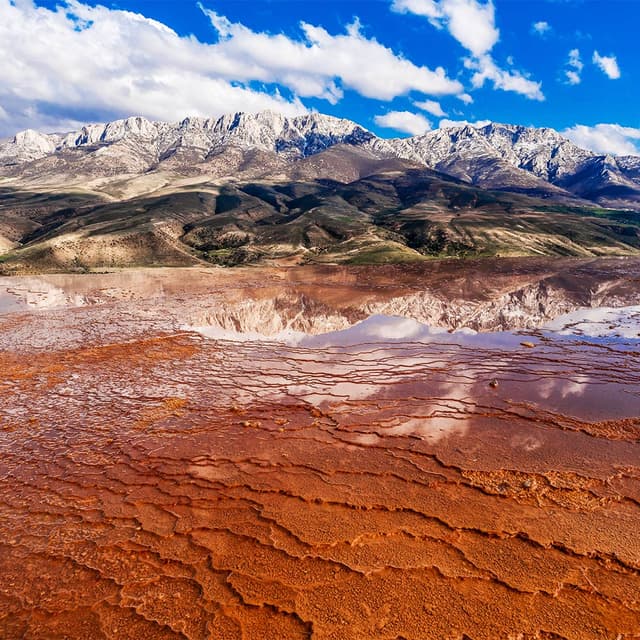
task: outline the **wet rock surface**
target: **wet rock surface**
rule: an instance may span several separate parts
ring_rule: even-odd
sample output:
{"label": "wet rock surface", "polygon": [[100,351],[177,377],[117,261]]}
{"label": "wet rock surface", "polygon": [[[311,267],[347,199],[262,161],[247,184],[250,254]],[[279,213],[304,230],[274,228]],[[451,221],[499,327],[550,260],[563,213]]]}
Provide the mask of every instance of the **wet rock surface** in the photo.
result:
{"label": "wet rock surface", "polygon": [[[93,276],[55,283],[65,295],[85,296],[79,305],[24,305],[24,294],[0,319],[0,632],[2,638],[474,638],[636,638],[640,633],[640,345],[638,339],[505,334],[477,335],[419,333],[414,320],[372,319],[347,331],[325,335],[361,320],[357,309],[425,291],[425,280],[383,271],[238,272],[189,281],[158,273]],[[211,324],[231,330],[246,300],[296,299],[302,290],[307,310],[289,329],[319,334],[289,341],[213,339],[181,328],[209,316],[225,320]],[[631,291],[635,275],[618,267],[615,296]]]}

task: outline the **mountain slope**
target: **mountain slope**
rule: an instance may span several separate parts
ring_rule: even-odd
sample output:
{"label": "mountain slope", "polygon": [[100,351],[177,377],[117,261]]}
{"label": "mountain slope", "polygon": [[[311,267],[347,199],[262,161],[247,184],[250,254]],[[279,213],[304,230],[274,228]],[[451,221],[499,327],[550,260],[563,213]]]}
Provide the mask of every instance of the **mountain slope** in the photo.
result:
{"label": "mountain slope", "polygon": [[[445,257],[520,256],[533,255],[572,256],[632,255],[640,253],[640,214],[574,206],[570,207],[522,195],[483,190],[435,171],[403,167],[384,170],[385,160],[379,170],[349,183],[332,180],[226,182],[206,181],[121,200],[90,194],[57,193],[52,201],[40,193],[0,190],[0,220],[5,220],[4,236],[18,238],[20,246],[0,255],[2,272],[61,271],[148,265],[185,265],[205,262],[227,266],[260,262],[298,264],[307,262],[354,263],[406,262]],[[340,151],[337,147],[331,150],[334,156]]]}
{"label": "mountain slope", "polygon": [[[492,123],[478,128],[467,125],[428,132],[422,136],[385,142],[381,147],[391,147],[396,155],[423,162],[427,166],[454,175],[484,188],[498,189],[566,201],[568,194],[606,206],[640,209],[640,172],[633,158],[616,159],[610,156],[598,156],[575,145],[552,129],[540,129]],[[623,184],[627,189],[611,199],[611,184]],[[606,173],[601,167],[606,164]]]}
{"label": "mountain slope", "polygon": [[[58,157],[78,166],[80,170],[97,170],[88,159],[100,158],[105,172],[114,167],[123,173],[149,170],[159,163],[184,155],[190,164],[204,161],[227,147],[273,151],[288,159],[306,157],[339,143],[362,145],[375,136],[358,125],[349,121],[318,114],[313,114],[291,118],[272,112],[263,112],[256,114],[237,113],[216,119],[188,118],[179,123],[153,122],[141,117],[133,117],[101,125],[87,125],[80,130],[63,135],[55,134],[48,135],[27,131],[17,134],[13,141],[0,145],[0,163],[4,175],[11,176],[34,175],[40,170],[44,172],[56,167],[37,161]],[[84,167],[80,159],[84,159],[89,166]]]}
{"label": "mountain slope", "polygon": [[0,145],[0,179],[11,185],[27,184],[86,183],[92,180],[112,180],[117,177],[162,172],[172,175],[226,177],[239,175],[240,179],[272,176],[297,179],[303,174],[310,178],[327,177],[347,182],[356,178],[356,172],[342,160],[343,171],[323,169],[313,174],[314,163],[305,161],[338,145],[360,150],[374,159],[404,160],[452,175],[480,187],[522,193],[566,203],[588,201],[610,207],[640,210],[640,158],[600,156],[578,147],[553,130],[492,123],[482,127],[464,125],[432,131],[412,138],[383,140],[355,123],[315,113],[291,118],[270,111],[255,114],[237,113],[216,119],[188,118],[178,123],[152,122],[144,118],[134,117],[101,125],[87,125],[78,131],[66,134],[43,134],[33,131],[20,132],[12,141]]}
{"label": "mountain slope", "polygon": [[[292,118],[268,112],[257,114],[237,114],[216,119],[186,119],[176,125],[133,118],[102,125],[89,125],[74,133],[46,135],[27,130],[0,146],[0,260],[4,271],[65,270],[138,265],[180,265],[204,262],[229,265],[273,260],[283,263],[408,261],[450,256],[537,255],[595,256],[636,254],[639,250],[640,204],[640,158],[598,156],[579,148],[551,130],[492,124],[481,128],[462,126],[405,139],[382,140],[353,122],[316,114]],[[605,203],[611,211],[594,204]]]}

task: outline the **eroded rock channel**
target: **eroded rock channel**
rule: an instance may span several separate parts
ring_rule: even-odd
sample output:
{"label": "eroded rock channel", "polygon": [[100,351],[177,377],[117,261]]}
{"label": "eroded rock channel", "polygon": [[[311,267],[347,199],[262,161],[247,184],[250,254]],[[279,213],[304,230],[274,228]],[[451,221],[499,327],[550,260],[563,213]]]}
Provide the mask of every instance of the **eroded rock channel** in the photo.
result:
{"label": "eroded rock channel", "polygon": [[[454,263],[415,267],[218,271],[159,271],[5,279],[0,286],[0,634],[4,638],[276,638],[357,639],[636,638],[640,633],[640,327],[635,328],[640,262],[631,260],[485,263],[473,272]],[[593,316],[604,337],[593,336],[584,307],[626,308]],[[513,329],[484,335],[448,329]],[[570,335],[540,330],[554,321]]]}

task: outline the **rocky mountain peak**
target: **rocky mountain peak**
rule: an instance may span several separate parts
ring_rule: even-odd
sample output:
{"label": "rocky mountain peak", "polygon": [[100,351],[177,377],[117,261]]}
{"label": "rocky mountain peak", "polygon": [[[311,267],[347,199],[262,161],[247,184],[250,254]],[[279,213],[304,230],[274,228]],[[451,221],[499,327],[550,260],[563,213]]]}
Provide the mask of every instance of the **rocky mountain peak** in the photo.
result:
{"label": "rocky mountain peak", "polygon": [[[44,134],[32,129],[27,129],[16,134],[14,138],[10,142],[0,146],[0,163],[3,159],[3,156],[16,162],[26,162],[49,154],[55,152],[59,137],[54,134]],[[6,148],[10,153],[3,153]]]}
{"label": "rocky mountain peak", "polygon": [[[592,193],[602,193],[597,182],[623,184],[626,189],[623,203],[640,201],[640,159],[599,156],[575,145],[553,129],[530,127],[492,122],[479,126],[463,123],[403,139],[381,139],[354,122],[314,112],[291,117],[272,111],[242,112],[227,114],[217,118],[188,117],[178,122],[153,122],[139,115],[102,124],[89,124],[65,135],[45,134],[29,130],[18,133],[13,140],[0,144],[0,173],[18,175],[25,164],[30,176],[37,176],[40,170],[33,162],[51,156],[53,161],[43,164],[43,171],[56,171],[58,166],[79,176],[111,175],[149,171],[172,158],[171,171],[193,171],[192,167],[227,152],[238,154],[257,151],[279,156],[277,162],[293,162],[322,152],[336,145],[350,145],[381,159],[410,160],[485,188],[515,191],[543,197],[573,198],[572,194],[593,199]],[[619,197],[612,205],[621,206]],[[609,200],[597,200],[606,206]],[[64,160],[59,166],[57,160],[59,156]]]}
{"label": "rocky mountain peak", "polygon": [[[568,173],[572,173],[586,160],[594,155],[589,151],[579,148],[554,130],[549,128],[537,128],[497,123],[490,123],[481,127],[465,126],[454,129],[456,135],[455,142],[461,143],[458,147],[451,149],[450,153],[470,154],[478,152],[481,142],[485,143],[482,147],[484,151],[518,169],[524,169],[545,180],[553,182]],[[473,140],[476,143],[470,146],[469,140]]]}
{"label": "rocky mountain peak", "polygon": [[4,165],[28,162],[62,151],[72,149],[91,151],[96,146],[117,145],[121,153],[137,152],[146,156],[151,152],[159,159],[168,156],[177,148],[193,147],[201,152],[201,156],[218,152],[229,145],[241,148],[275,152],[293,159],[314,154],[336,144],[363,144],[376,137],[354,122],[316,113],[307,114],[291,118],[271,110],[255,113],[238,112],[214,118],[188,117],[177,123],[155,122],[139,116],[117,120],[104,124],[89,124],[64,136],[48,135],[29,130],[17,134],[13,141],[0,145],[0,161]]}
{"label": "rocky mountain peak", "polygon": [[51,136],[36,131],[32,129],[28,129],[16,134],[13,140],[13,143],[23,148],[32,147],[40,147],[43,149],[49,149],[52,143]]}
{"label": "rocky mountain peak", "polygon": [[129,135],[138,136],[148,138],[154,138],[157,134],[157,128],[155,124],[143,117],[137,116],[111,122],[106,125],[100,139],[101,142],[113,142],[121,139]]}

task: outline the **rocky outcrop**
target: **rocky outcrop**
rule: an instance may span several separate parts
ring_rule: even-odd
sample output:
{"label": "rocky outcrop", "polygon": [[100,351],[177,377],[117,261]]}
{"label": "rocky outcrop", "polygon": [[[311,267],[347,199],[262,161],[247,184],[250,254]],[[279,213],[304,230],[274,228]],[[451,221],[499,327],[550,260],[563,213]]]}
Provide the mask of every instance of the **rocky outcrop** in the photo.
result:
{"label": "rocky outcrop", "polygon": [[[29,130],[17,134],[13,140],[0,145],[0,176],[34,179],[43,177],[64,179],[71,174],[95,178],[144,173],[164,167],[178,174],[217,172],[210,164],[212,159],[242,153],[251,161],[251,153],[265,152],[285,162],[286,168],[273,161],[274,175],[292,175],[298,162],[338,145],[360,149],[378,159],[400,159],[431,168],[487,189],[503,190],[567,202],[583,200],[617,208],[640,209],[640,158],[600,156],[577,146],[552,129],[492,123],[482,127],[463,125],[435,130],[420,136],[401,139],[380,139],[355,122],[315,113],[292,117],[269,111],[257,113],[235,113],[216,118],[187,118],[177,123],[153,122],[141,117],[132,117],[104,124],[92,124],[70,133],[48,135]],[[348,167],[333,177],[347,183],[353,178],[353,172]]]}

